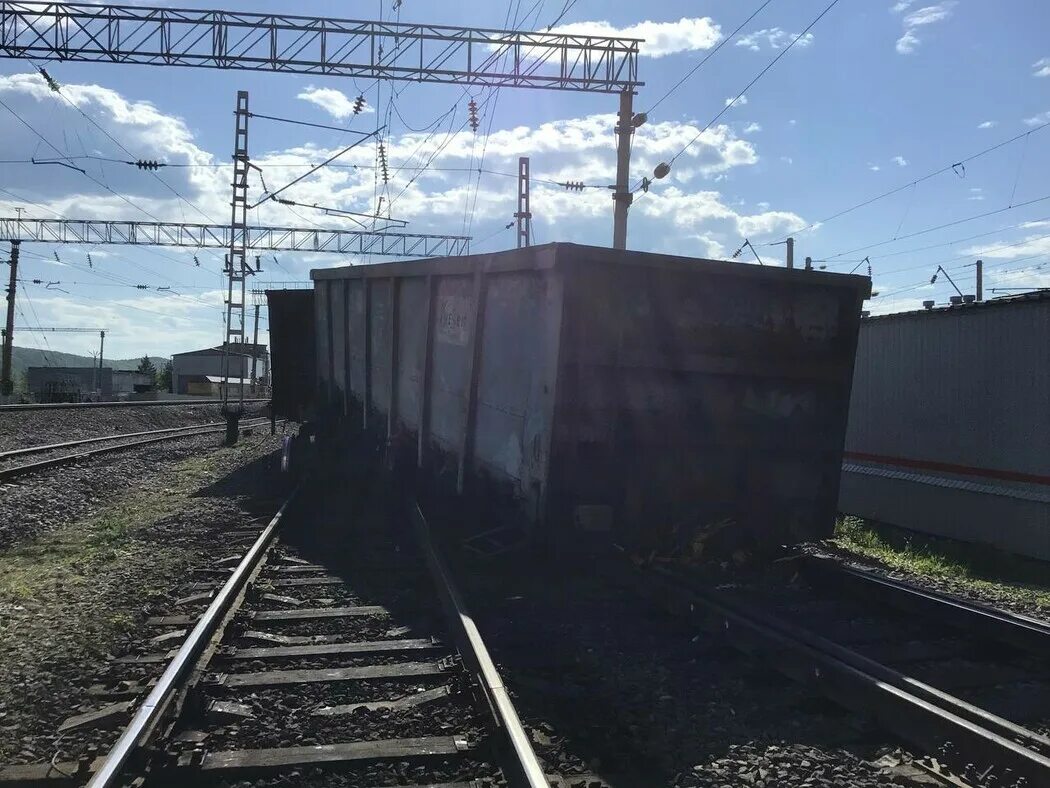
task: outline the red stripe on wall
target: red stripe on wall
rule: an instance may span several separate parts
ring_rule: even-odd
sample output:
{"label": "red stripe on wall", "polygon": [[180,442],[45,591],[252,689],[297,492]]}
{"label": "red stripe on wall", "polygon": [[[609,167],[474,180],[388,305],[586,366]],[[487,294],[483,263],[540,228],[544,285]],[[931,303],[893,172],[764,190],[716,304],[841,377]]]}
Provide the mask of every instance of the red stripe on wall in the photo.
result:
{"label": "red stripe on wall", "polygon": [[847,459],[874,462],[902,467],[950,473],[1008,481],[1030,483],[1050,486],[1050,476],[1024,473],[1016,471],[985,468],[933,461],[912,459],[860,452],[845,451],[843,456]]}

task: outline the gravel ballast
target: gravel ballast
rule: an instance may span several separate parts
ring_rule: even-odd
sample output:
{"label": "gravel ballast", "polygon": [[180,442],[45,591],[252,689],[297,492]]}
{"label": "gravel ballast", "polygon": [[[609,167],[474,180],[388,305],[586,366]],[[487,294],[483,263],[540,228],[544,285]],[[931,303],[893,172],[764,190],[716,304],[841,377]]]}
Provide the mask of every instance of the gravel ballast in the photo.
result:
{"label": "gravel ballast", "polygon": [[471,607],[539,754],[549,769],[564,774],[607,774],[614,785],[695,787],[852,786],[872,787],[892,784],[891,776],[874,762],[894,750],[895,744],[884,733],[802,687],[779,676],[760,661],[742,656],[719,638],[665,614],[625,589],[612,589],[580,561],[578,573],[559,566],[539,573],[500,562],[471,561],[458,567],[457,576],[468,589]]}
{"label": "gravel ballast", "polygon": [[[132,406],[12,411],[0,411],[0,451],[73,440],[205,423],[221,422],[223,418],[219,404]],[[245,410],[246,417],[263,415],[266,403],[246,403]]]}
{"label": "gravel ballast", "polygon": [[217,448],[215,436],[173,442],[163,450],[171,454],[178,443],[182,451],[151,467],[132,455],[119,455],[118,467],[64,469],[53,474],[80,471],[78,485],[35,477],[5,494],[0,517],[23,516],[35,496],[43,501],[68,500],[62,509],[39,509],[38,516],[48,524],[0,552],[0,740],[0,763],[29,763],[78,756],[91,744],[105,748],[117,731],[56,736],[57,727],[69,716],[107,704],[88,694],[88,688],[99,681],[158,675],[158,666],[113,665],[109,660],[159,633],[144,624],[149,615],[192,612],[196,607],[174,604],[198,578],[192,572],[238,550],[229,536],[229,530],[260,527],[278,507],[283,490],[277,452],[281,437],[257,433],[231,448]]}

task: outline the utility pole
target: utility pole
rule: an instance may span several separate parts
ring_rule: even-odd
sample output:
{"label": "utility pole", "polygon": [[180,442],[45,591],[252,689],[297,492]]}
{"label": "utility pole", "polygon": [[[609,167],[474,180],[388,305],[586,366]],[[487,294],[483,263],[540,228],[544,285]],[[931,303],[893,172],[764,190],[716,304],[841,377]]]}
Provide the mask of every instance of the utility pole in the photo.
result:
{"label": "utility pole", "polygon": [[794,241],[793,237],[788,237],[786,240],[786,269],[794,269]]}
{"label": "utility pole", "polygon": [[0,376],[0,395],[9,396],[13,391],[12,368],[12,358],[17,271],[20,249],[20,240],[11,240],[11,249],[9,283],[7,289],[7,300],[6,327],[3,340],[2,361],[2,376]]}
{"label": "utility pole", "polygon": [[235,114],[234,170],[232,185],[230,243],[226,259],[227,289],[222,371],[222,410],[226,420],[226,443],[231,446],[237,442],[240,418],[243,412],[244,389],[243,382],[244,368],[242,360],[237,377],[239,381],[237,397],[231,399],[231,338],[235,338],[240,348],[245,347],[245,281],[250,272],[246,263],[247,239],[248,172],[250,165],[248,153],[248,91],[238,91]]}
{"label": "utility pole", "polygon": [[259,314],[260,305],[257,303],[254,304],[254,326],[253,339],[252,358],[251,383],[254,387],[257,377],[258,343]]}
{"label": "utility pole", "polygon": [[517,248],[529,247],[531,243],[531,220],[529,186],[530,188],[530,178],[529,169],[531,160],[527,157],[519,157],[518,174],[518,210],[514,215],[517,222]]}
{"label": "utility pole", "polygon": [[976,260],[976,302],[983,302],[983,260]]}
{"label": "utility pole", "polygon": [[615,203],[614,210],[613,249],[626,249],[628,210],[634,198],[629,185],[631,137],[634,132],[633,105],[633,91],[628,88],[620,93],[618,121],[615,131],[617,136],[617,164],[615,190],[613,196]]}

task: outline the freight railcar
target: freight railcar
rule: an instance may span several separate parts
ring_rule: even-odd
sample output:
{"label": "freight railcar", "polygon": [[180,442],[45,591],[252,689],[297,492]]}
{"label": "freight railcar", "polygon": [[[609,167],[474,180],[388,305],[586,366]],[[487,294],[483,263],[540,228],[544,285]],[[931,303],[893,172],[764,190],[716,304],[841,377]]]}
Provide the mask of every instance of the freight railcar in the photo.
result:
{"label": "freight railcar", "polygon": [[833,527],[861,303],[871,292],[868,278],[557,243],[494,254],[313,270],[318,407],[323,420],[381,440],[411,441],[415,463],[424,479],[443,479],[458,495],[498,495],[511,502],[523,528],[546,539],[607,532],[618,540],[646,544],[717,523],[748,542],[770,545],[826,536]]}

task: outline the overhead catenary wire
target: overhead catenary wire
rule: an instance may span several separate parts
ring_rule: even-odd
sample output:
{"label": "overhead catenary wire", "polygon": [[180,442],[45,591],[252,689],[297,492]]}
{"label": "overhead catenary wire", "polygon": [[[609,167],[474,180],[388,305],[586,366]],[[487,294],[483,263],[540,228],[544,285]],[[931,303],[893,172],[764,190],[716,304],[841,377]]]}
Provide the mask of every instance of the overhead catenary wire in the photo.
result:
{"label": "overhead catenary wire", "polygon": [[[841,0],[832,0],[820,13],[777,54],[752,80],[719,110],[691,140],[669,159],[668,165],[672,163],[693,145],[749,90],[785,55],[828,13],[838,4]],[[644,179],[633,191],[637,192],[648,179]]]}
{"label": "overhead catenary wire", "polygon": [[949,172],[957,172],[956,168],[978,159],[1030,135],[1050,127],[1050,120],[1026,131],[987,147],[975,153],[932,171],[909,182],[876,195],[821,219],[793,229],[780,239],[781,241],[789,237],[809,230],[819,225],[823,225],[930,179]]}
{"label": "overhead catenary wire", "polygon": [[748,24],[772,2],[772,0],[765,0],[758,8],[727,36],[720,41],[691,69],[670,88],[664,93],[646,110],[646,114],[650,114],[703,66],[706,62],[739,33],[742,28]]}
{"label": "overhead catenary wire", "polygon": [[827,255],[824,259],[831,261],[850,254],[874,248],[939,230],[1025,207],[1045,201],[1050,199],[1050,194],[1001,208],[988,211],[968,217],[948,222],[889,239],[858,247],[831,255]]}
{"label": "overhead catenary wire", "polygon": [[[45,74],[44,70],[33,63],[45,78],[52,91],[56,93],[70,106],[74,109],[86,120],[105,135],[114,144],[134,159],[135,155],[124,144],[69,98],[51,78]],[[174,187],[162,178],[158,174],[148,167],[138,167],[150,172],[153,177],[177,197],[211,222],[211,217],[195,203],[184,196]],[[139,165],[143,164],[143,159],[136,159],[135,164]]]}

